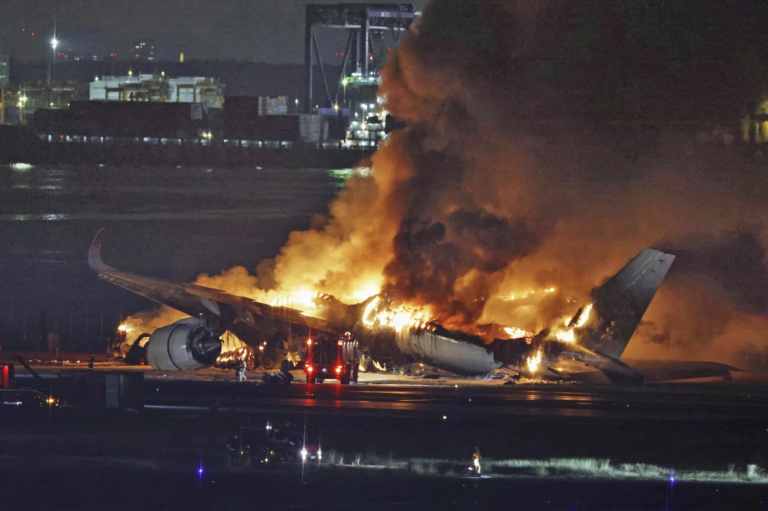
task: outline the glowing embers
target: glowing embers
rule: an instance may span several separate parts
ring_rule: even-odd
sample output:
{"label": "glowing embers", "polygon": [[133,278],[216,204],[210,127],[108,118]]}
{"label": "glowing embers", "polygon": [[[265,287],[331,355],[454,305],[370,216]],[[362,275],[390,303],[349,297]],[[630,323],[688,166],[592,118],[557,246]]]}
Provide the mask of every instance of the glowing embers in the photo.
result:
{"label": "glowing embers", "polygon": [[380,297],[376,295],[366,307],[363,316],[363,324],[370,328],[392,328],[397,331],[401,331],[407,328],[425,328],[432,320],[428,317],[423,309],[403,305],[395,307],[392,307],[382,301]]}

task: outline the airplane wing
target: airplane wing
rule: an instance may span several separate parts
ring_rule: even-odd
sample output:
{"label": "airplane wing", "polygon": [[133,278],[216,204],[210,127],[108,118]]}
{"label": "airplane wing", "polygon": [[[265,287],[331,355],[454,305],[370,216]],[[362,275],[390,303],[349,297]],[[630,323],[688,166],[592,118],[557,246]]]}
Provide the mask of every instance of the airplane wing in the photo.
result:
{"label": "airplane wing", "polygon": [[257,327],[257,321],[262,318],[283,321],[322,330],[327,328],[327,322],[321,319],[305,316],[299,310],[285,307],[275,307],[240,296],[230,294],[220,290],[192,284],[178,284],[122,272],[104,263],[101,256],[101,247],[104,229],[97,233],[89,250],[88,257],[89,266],[104,280],[156,302],[173,308],[191,316],[216,316],[229,324],[239,319],[253,327]]}
{"label": "airplane wing", "polygon": [[677,361],[655,360],[634,360],[625,362],[642,375],[644,383],[654,383],[690,379],[712,377],[731,378],[731,371],[741,372],[740,369],[719,363],[702,361]]}

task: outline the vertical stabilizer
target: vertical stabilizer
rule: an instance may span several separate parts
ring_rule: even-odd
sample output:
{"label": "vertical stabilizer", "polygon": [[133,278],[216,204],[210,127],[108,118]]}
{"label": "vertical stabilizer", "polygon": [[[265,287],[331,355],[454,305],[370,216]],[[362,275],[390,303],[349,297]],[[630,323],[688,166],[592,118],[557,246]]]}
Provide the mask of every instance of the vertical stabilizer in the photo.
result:
{"label": "vertical stabilizer", "polygon": [[620,358],[653,298],[659,286],[665,277],[676,256],[653,249],[646,248],[600,288],[593,292],[594,308],[599,322],[597,328],[582,336],[582,344],[589,349],[616,359]]}

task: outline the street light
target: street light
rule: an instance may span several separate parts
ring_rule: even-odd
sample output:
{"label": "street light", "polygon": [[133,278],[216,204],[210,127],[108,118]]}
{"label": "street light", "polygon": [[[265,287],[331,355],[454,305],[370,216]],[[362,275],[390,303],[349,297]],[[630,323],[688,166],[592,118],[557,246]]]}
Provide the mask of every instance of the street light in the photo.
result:
{"label": "street light", "polygon": [[[56,57],[56,49],[60,42],[55,35],[50,41],[50,45],[52,50],[48,64],[47,83],[49,89],[52,85],[53,71],[53,67],[55,63]],[[55,27],[54,32],[55,34]]]}

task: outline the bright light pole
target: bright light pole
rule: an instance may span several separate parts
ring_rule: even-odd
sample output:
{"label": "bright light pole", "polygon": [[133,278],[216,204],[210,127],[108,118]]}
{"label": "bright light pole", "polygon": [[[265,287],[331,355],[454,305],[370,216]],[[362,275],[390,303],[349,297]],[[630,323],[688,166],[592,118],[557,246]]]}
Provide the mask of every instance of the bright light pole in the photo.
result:
{"label": "bright light pole", "polygon": [[56,55],[56,50],[58,46],[60,41],[55,36],[50,40],[51,54],[51,58],[49,59],[48,74],[47,80],[48,88],[50,88],[52,84],[52,75],[53,73],[52,68],[54,64]]}
{"label": "bright light pole", "polygon": [[49,61],[47,77],[47,83],[50,95],[50,89],[52,85],[52,76],[53,72],[52,68],[55,60],[56,50],[59,44],[59,40],[57,38],[57,4],[56,0],[53,0],[53,36],[50,42],[51,50],[51,57]]}

